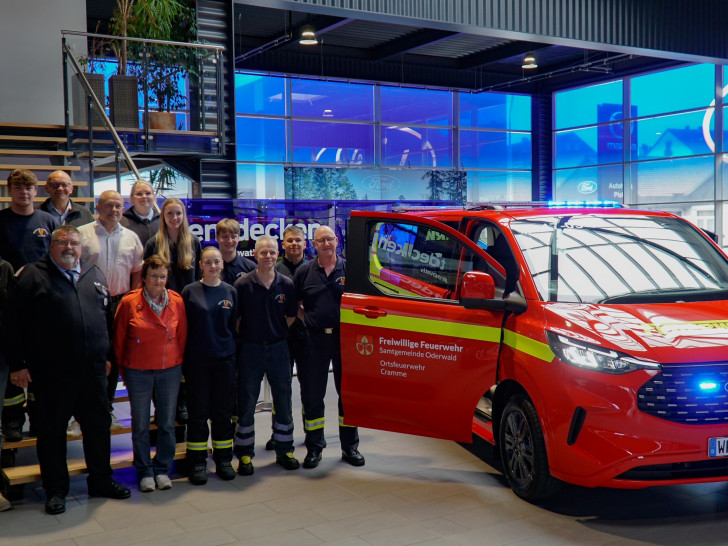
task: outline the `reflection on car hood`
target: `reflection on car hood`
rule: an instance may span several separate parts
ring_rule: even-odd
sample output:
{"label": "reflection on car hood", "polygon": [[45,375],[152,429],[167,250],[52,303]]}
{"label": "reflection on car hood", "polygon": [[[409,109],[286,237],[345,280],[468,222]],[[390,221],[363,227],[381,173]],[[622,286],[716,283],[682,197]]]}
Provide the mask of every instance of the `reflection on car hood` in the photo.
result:
{"label": "reflection on car hood", "polygon": [[548,329],[571,338],[625,352],[632,355],[665,363],[700,362],[728,361],[728,301],[680,303],[673,304],[613,305],[553,303],[545,305]]}

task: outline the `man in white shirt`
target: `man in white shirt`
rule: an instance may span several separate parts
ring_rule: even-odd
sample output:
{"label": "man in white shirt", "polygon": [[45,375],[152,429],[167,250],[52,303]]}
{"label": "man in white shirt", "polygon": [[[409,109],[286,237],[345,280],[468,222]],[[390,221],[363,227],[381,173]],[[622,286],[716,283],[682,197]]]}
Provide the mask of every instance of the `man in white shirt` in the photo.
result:
{"label": "man in white shirt", "polygon": [[[80,227],[82,247],[82,259],[98,267],[106,277],[111,298],[110,313],[114,314],[119,301],[128,291],[141,287],[141,271],[143,260],[143,247],[137,235],[132,231],[122,226],[120,222],[124,209],[124,202],[122,197],[117,191],[107,190],[99,196],[97,205],[98,219],[91,223]],[[112,429],[122,428],[113,414],[113,402],[118,381],[118,367],[113,360],[110,364],[107,393],[109,401],[109,409],[111,413]],[[69,428],[69,435],[73,432]]]}

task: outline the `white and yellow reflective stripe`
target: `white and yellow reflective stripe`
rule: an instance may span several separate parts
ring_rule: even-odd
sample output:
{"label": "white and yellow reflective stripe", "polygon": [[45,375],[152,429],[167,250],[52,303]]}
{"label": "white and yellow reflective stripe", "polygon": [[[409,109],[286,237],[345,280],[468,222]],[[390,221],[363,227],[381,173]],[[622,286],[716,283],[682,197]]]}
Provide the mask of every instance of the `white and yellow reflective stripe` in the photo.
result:
{"label": "white and yellow reflective stripe", "polygon": [[231,438],[232,439],[218,441],[214,440],[212,441],[212,445],[213,449],[221,449],[232,448],[233,446],[233,439]]}
{"label": "white and yellow reflective stripe", "polygon": [[500,328],[448,321],[400,316],[391,314],[378,318],[374,321],[356,313],[351,310],[341,309],[341,322],[371,327],[379,327],[410,332],[463,338],[491,342],[500,342]]}
{"label": "white and yellow reflective stripe", "polygon": [[304,420],[304,427],[306,431],[311,431],[321,429],[323,429],[325,424],[325,418],[321,417],[323,418],[311,420]]}
{"label": "white and yellow reflective stripe", "polygon": [[504,344],[512,348],[517,351],[522,352],[528,355],[546,362],[550,362],[554,359],[555,355],[551,350],[548,344],[540,342],[531,338],[516,333],[510,330],[505,330],[504,335]]}
{"label": "white and yellow reflective stripe", "polygon": [[5,398],[4,401],[4,407],[7,407],[24,403],[26,399],[25,394],[26,393],[23,393],[19,395],[11,398]]}
{"label": "white and yellow reflective stripe", "polygon": [[[188,440],[186,449],[189,451],[207,451],[208,444],[207,441],[201,442],[193,442],[189,441]],[[230,442],[232,446],[232,439]]]}
{"label": "white and yellow reflective stripe", "polygon": [[339,426],[342,427],[348,427],[355,428],[355,426],[353,425],[348,425],[344,423],[344,418],[343,416],[339,416],[338,421],[339,419]]}

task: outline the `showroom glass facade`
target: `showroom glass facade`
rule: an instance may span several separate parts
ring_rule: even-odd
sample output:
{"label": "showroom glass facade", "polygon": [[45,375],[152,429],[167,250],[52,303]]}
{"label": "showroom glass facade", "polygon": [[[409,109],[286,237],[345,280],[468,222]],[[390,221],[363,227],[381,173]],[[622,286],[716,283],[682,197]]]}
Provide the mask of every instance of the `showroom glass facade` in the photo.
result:
{"label": "showroom glass facade", "polygon": [[419,200],[488,201],[529,200],[532,195],[531,166],[531,98],[523,95],[492,93],[471,94],[443,90],[404,88],[372,83],[330,81],[238,72],[236,79],[238,197],[252,199],[302,199]]}
{"label": "showroom glass facade", "polygon": [[728,197],[726,177],[728,156],[725,144],[726,128],[723,96],[726,77],[724,69],[711,64],[698,64],[621,79],[606,83],[554,93],[553,174],[553,198],[561,200],[610,199],[632,206],[671,211],[687,218],[702,228],[722,234],[723,245],[728,239],[725,201]]}

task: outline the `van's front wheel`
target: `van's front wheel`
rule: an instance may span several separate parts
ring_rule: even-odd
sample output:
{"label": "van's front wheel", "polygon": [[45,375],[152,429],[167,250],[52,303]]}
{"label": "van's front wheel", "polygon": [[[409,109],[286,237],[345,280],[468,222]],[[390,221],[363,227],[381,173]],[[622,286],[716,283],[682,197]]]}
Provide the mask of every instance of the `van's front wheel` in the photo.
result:
{"label": "van's front wheel", "polygon": [[513,491],[519,496],[530,501],[537,501],[553,495],[558,488],[559,482],[550,475],[543,434],[535,407],[528,397],[518,394],[509,399],[502,414],[499,432],[499,441],[501,458],[505,475]]}

